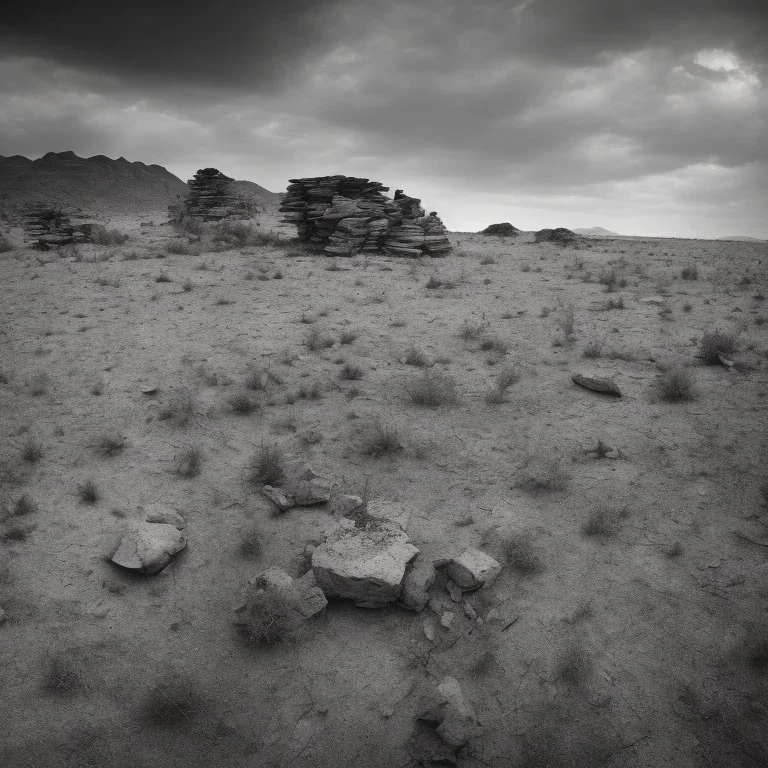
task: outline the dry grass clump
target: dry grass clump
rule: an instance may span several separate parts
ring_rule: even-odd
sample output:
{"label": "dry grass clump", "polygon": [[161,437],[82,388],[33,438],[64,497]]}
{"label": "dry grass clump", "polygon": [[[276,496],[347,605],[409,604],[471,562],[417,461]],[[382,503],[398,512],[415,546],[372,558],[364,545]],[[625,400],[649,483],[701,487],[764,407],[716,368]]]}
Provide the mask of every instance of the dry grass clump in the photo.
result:
{"label": "dry grass clump", "polygon": [[562,315],[558,323],[565,341],[568,342],[575,338],[575,309],[573,304],[568,304],[562,308]]}
{"label": "dry grass clump", "polygon": [[96,452],[103,456],[110,458],[115,456],[123,451],[126,445],[126,438],[121,435],[114,433],[110,433],[104,435],[97,439],[95,446]]}
{"label": "dry grass clump", "polygon": [[531,541],[527,536],[519,535],[507,537],[502,546],[504,557],[507,565],[516,573],[520,575],[532,575],[539,572],[543,569],[543,565]]}
{"label": "dry grass clump", "polygon": [[673,366],[663,371],[660,375],[657,381],[657,387],[660,398],[666,402],[672,402],[691,401],[696,399],[698,395],[695,388],[694,377],[692,372],[689,368],[680,366]]}
{"label": "dry grass clump", "polygon": [[260,405],[251,396],[244,392],[240,392],[230,396],[227,401],[230,408],[233,412],[239,415],[249,415],[258,410]]}
{"label": "dry grass clump", "polygon": [[249,524],[241,531],[238,546],[238,552],[239,556],[245,559],[255,559],[259,557],[262,551],[261,540],[261,530],[254,524]]}
{"label": "dry grass clump", "polygon": [[487,327],[487,323],[475,322],[465,319],[463,322],[458,334],[461,339],[467,341],[479,338],[483,334]]}
{"label": "dry grass clump", "polygon": [[576,644],[572,644],[560,655],[556,661],[554,671],[556,680],[570,687],[576,687],[583,683],[589,675],[592,666],[591,661],[582,648]]}
{"label": "dry grass clump", "polygon": [[279,235],[271,232],[263,232],[252,226],[249,222],[227,221],[222,221],[215,228],[213,242],[220,246],[231,248],[251,246],[259,246],[282,245],[282,241]]}
{"label": "dry grass clump", "polygon": [[358,333],[354,331],[350,330],[344,330],[340,335],[339,340],[340,344],[345,345],[349,345],[353,343],[358,337]]}
{"label": "dry grass clump", "polygon": [[585,347],[583,351],[583,357],[589,359],[601,358],[605,344],[604,340],[593,339]]}
{"label": "dry grass clump", "polygon": [[66,653],[58,652],[51,656],[44,665],[41,683],[41,689],[47,694],[64,698],[74,696],[87,691],[89,687],[86,682],[86,678],[83,660],[72,653]]}
{"label": "dry grass clump", "polygon": [[43,448],[41,443],[31,438],[23,445],[21,452],[21,459],[26,462],[31,464],[35,464],[41,460],[44,454]]}
{"label": "dry grass clump", "polygon": [[14,250],[14,247],[12,243],[9,239],[4,233],[0,233],[0,254],[10,252]]}
{"label": "dry grass clump", "polygon": [[425,352],[418,347],[412,346],[405,352],[405,364],[417,367],[426,367],[428,360],[428,358]]}
{"label": "dry grass clump", "polygon": [[363,369],[359,366],[348,363],[347,362],[341,369],[339,376],[342,380],[358,380],[362,378],[364,374]]}
{"label": "dry grass clump", "polygon": [[494,405],[502,404],[507,402],[507,389],[518,381],[520,376],[512,367],[506,367],[498,373],[495,383],[484,395],[484,399],[487,404]]}
{"label": "dry grass clump", "polygon": [[309,383],[300,385],[296,393],[296,398],[304,400],[320,400],[323,396],[323,384],[318,379]]}
{"label": "dry grass clump", "polygon": [[17,499],[10,513],[11,516],[16,517],[21,517],[33,514],[37,511],[37,506],[29,495],[24,494]]}
{"label": "dry grass clump", "polygon": [[304,342],[305,346],[311,351],[316,351],[329,348],[333,346],[335,342],[332,338],[324,336],[318,327],[312,327],[306,335]]}
{"label": "dry grass clump", "polygon": [[96,485],[92,479],[88,479],[84,484],[78,484],[77,490],[80,501],[85,504],[95,504],[100,498],[100,493]]}
{"label": "dry grass clump", "polygon": [[531,493],[539,493],[560,492],[566,490],[570,478],[567,472],[563,469],[561,461],[557,456],[531,456],[526,462],[523,469],[523,477],[517,482],[517,487]]}
{"label": "dry grass clump", "polygon": [[171,283],[172,280],[166,271],[162,271],[155,279],[155,283]]}
{"label": "dry grass clump", "polygon": [[198,476],[202,470],[203,453],[202,449],[197,446],[189,445],[185,447],[176,455],[173,472],[180,477],[189,479]]}
{"label": "dry grass clump", "polygon": [[123,233],[116,229],[109,229],[102,225],[98,224],[94,224],[91,229],[90,238],[91,242],[98,245],[109,246],[121,245],[129,239],[128,235]]}
{"label": "dry grass clump", "polygon": [[363,454],[376,458],[387,455],[393,455],[402,451],[404,447],[401,441],[397,427],[393,424],[387,425],[379,417],[359,425],[356,431],[360,449]]}
{"label": "dry grass clump", "polygon": [[0,541],[5,543],[20,542],[25,542],[36,527],[34,524],[27,524],[13,523],[8,525],[0,537]]}
{"label": "dry grass clump", "polygon": [[628,507],[620,509],[607,505],[599,504],[592,511],[582,526],[581,530],[584,535],[589,537],[596,536],[607,538],[614,536],[621,530],[622,522],[628,515]]}
{"label": "dry grass clump", "polygon": [[406,390],[408,398],[412,404],[421,406],[434,407],[457,404],[458,400],[457,383],[452,377],[446,374],[433,372],[426,372],[421,376],[412,378],[406,385]]}
{"label": "dry grass clump", "polygon": [[616,299],[610,298],[601,306],[599,311],[621,310],[625,309],[625,304],[624,299],[621,295]]}
{"label": "dry grass clump", "polygon": [[249,481],[255,485],[265,485],[278,486],[282,484],[285,478],[285,461],[283,452],[277,444],[269,446],[262,444],[251,459],[248,474]]}
{"label": "dry grass clump", "polygon": [[141,719],[151,727],[165,729],[175,729],[186,726],[198,716],[203,706],[202,698],[193,682],[186,676],[173,675],[167,677],[156,684],[148,693],[142,703],[140,711]]}
{"label": "dry grass clump", "polygon": [[498,336],[494,334],[489,335],[485,335],[481,338],[480,345],[480,349],[484,351],[492,351],[500,355],[506,355],[510,346]]}
{"label": "dry grass clump", "polygon": [[179,220],[174,220],[172,223],[173,228],[178,232],[193,236],[199,238],[205,233],[205,227],[203,222],[192,217],[185,217]]}
{"label": "dry grass clump", "polygon": [[38,397],[47,393],[51,380],[49,374],[44,371],[34,374],[28,381],[29,391],[32,396]]}
{"label": "dry grass clump", "polygon": [[284,592],[273,587],[260,585],[257,581],[248,597],[244,606],[238,613],[237,624],[242,635],[247,642],[258,645],[272,645],[284,641],[296,627],[294,601]]}
{"label": "dry grass clump", "polygon": [[691,265],[683,268],[681,274],[682,279],[687,280],[694,281],[698,279],[698,271],[696,265]]}
{"label": "dry grass clump", "polygon": [[699,356],[707,365],[716,365],[720,364],[719,355],[727,356],[736,352],[738,348],[738,343],[735,335],[724,333],[718,330],[704,334],[699,343]]}
{"label": "dry grass clump", "polygon": [[166,253],[173,255],[192,255],[194,252],[189,243],[181,240],[175,240],[166,244]]}
{"label": "dry grass clump", "polygon": [[432,290],[441,288],[446,289],[452,289],[456,288],[458,284],[456,281],[439,277],[435,274],[432,274],[428,280],[425,286],[428,289]]}
{"label": "dry grass clump", "polygon": [[182,391],[173,396],[173,397],[167,405],[160,410],[158,417],[161,420],[169,421],[179,427],[184,427],[191,421],[194,416],[195,410],[195,402],[191,393],[187,391]]}

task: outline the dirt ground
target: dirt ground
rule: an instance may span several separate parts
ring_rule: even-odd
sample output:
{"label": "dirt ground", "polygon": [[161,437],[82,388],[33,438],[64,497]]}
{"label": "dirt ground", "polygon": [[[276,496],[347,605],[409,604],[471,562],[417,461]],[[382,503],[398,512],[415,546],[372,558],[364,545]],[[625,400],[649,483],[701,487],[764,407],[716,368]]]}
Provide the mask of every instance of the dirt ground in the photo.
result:
{"label": "dirt ground", "polygon": [[[456,757],[460,767],[566,766],[763,766],[768,764],[768,510],[765,503],[768,243],[592,238],[577,249],[453,232],[456,252],[447,259],[412,261],[382,256],[338,260],[287,250],[291,231],[265,219],[260,231],[280,230],[287,243],[218,251],[193,243],[190,254],[169,254],[165,246],[180,239],[158,213],[153,227],[119,216],[111,222],[132,235],[124,245],[43,253],[22,248],[0,255],[2,302],[0,399],[3,521],[0,530],[0,666],[1,766],[39,768],[106,766],[343,768],[415,765],[411,741],[420,707],[444,676],[456,677],[477,714],[481,730]],[[504,561],[507,542],[525,540],[531,567],[508,565],[492,588],[466,596],[482,625],[437,588],[434,603],[457,614],[447,629],[433,610],[362,609],[334,600],[294,638],[267,648],[247,646],[232,623],[247,580],[275,564],[297,577],[307,569],[306,544],[319,541],[331,517],[323,506],[295,509],[280,517],[247,478],[248,463],[261,446],[274,444],[337,482],[341,490],[410,504],[409,537],[427,557],[444,558],[472,544]],[[139,578],[118,570],[106,560],[122,528],[159,502],[177,509],[189,523],[189,547],[159,575]],[[455,379],[459,402],[432,408],[409,403],[408,384],[425,373],[401,361],[412,346],[424,352],[430,375],[440,372]],[[668,403],[657,394],[660,370],[689,364],[697,397]],[[731,368],[698,361],[699,340],[716,329],[739,339]],[[228,401],[255,369],[275,373],[266,390],[248,393],[261,407],[246,416],[233,411]],[[403,449],[386,456],[366,456],[363,444],[377,420],[396,435]],[[148,715],[147,698],[165,682],[185,695],[171,718]],[[164,406],[184,390],[194,396],[194,417],[184,426],[160,417]],[[572,373],[611,376],[624,395],[610,398],[574,385]],[[189,446],[202,451],[199,475],[180,477],[179,458]],[[498,402],[486,396],[500,370],[520,375]],[[124,448],[110,458],[97,449],[101,437],[125,437]],[[304,342],[313,328],[334,344],[312,352]],[[77,489],[92,479],[100,498],[84,504]],[[600,439],[620,453],[615,460],[590,454]],[[340,378],[345,363],[363,369],[359,381]],[[242,543],[256,529],[260,547],[249,555]],[[20,515],[17,501],[26,494],[35,507]],[[611,524],[588,534],[596,513]],[[696,265],[699,279],[684,280],[681,270]],[[546,488],[530,486],[544,472]]]}

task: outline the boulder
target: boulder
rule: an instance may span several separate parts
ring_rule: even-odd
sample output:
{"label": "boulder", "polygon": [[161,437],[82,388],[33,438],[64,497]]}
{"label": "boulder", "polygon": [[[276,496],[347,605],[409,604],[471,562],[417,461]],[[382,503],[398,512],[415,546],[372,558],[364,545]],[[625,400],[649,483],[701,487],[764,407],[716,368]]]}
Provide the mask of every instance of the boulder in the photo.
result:
{"label": "boulder", "polygon": [[599,378],[581,374],[576,374],[572,376],[572,381],[580,386],[602,394],[606,394],[617,397],[622,397],[621,390],[615,382],[607,378]]}
{"label": "boulder", "polygon": [[399,603],[404,608],[418,612],[422,611],[429,602],[429,591],[436,579],[436,573],[434,565],[431,561],[419,555],[409,565],[402,583],[402,588]]}
{"label": "boulder", "polygon": [[146,575],[153,575],[164,569],[176,554],[184,549],[187,543],[187,536],[185,531],[166,523],[141,522],[132,524],[122,537],[110,559],[114,563],[120,567]]}
{"label": "boulder", "polygon": [[[249,580],[249,584],[265,590],[273,590],[281,592],[285,597],[294,621],[309,618],[325,609],[327,601],[323,592],[318,586],[313,573],[311,570],[298,579],[293,578],[280,567],[271,567]],[[244,605],[237,608],[236,612],[243,610]]]}
{"label": "boulder", "polygon": [[326,595],[350,599],[359,607],[381,607],[396,600],[400,597],[407,564],[418,554],[418,549],[410,543],[406,534],[397,523],[364,515],[355,520],[343,518],[329,531],[325,542],[316,548],[312,555],[312,568],[318,584]]}
{"label": "boulder", "polygon": [[498,561],[477,549],[467,548],[458,558],[452,559],[448,566],[447,572],[451,580],[462,590],[467,591],[490,587],[501,571],[502,567]]}

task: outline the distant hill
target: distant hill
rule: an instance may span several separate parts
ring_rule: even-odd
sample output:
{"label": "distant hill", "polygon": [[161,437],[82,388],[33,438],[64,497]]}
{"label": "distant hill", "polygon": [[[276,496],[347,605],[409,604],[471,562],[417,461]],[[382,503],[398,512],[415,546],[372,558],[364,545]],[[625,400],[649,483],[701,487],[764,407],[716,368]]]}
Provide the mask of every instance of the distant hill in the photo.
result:
{"label": "distant hill", "polygon": [[[166,211],[169,204],[177,202],[179,196],[186,196],[189,190],[187,184],[160,165],[128,161],[122,157],[115,160],[102,155],[83,158],[70,151],[57,153],[50,152],[35,161],[19,155],[8,157],[0,156],[0,212],[17,214],[27,202],[37,201],[55,203],[80,208],[88,214],[135,214]],[[234,185],[236,190],[253,198],[263,208],[268,208],[281,197],[250,181],[236,181]]]}
{"label": "distant hill", "polygon": [[582,235],[595,236],[617,236],[617,233],[608,230],[598,226],[587,228],[577,228],[573,230],[576,234]]}
{"label": "distant hill", "polygon": [[729,241],[737,241],[760,242],[764,242],[766,241],[761,239],[745,236],[726,236],[718,238],[718,240]]}

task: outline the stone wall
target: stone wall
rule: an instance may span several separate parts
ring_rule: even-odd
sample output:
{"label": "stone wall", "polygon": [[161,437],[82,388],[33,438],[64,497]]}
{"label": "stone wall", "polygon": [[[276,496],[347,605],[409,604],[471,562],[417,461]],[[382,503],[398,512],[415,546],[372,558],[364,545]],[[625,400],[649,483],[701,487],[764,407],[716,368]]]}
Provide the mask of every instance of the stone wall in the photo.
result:
{"label": "stone wall", "polygon": [[199,169],[194,177],[188,182],[190,191],[183,203],[180,210],[173,206],[168,207],[172,218],[180,213],[182,217],[189,217],[206,221],[217,221],[231,216],[248,215],[247,206],[241,197],[235,193],[231,186],[234,179],[226,176],[215,168]]}
{"label": "stone wall", "polygon": [[445,256],[451,249],[446,230],[436,213],[425,214],[418,199],[404,195],[401,190],[397,190],[393,200],[383,195],[389,188],[363,177],[332,176],[291,179],[288,189],[279,209],[284,215],[282,222],[296,225],[299,238],[305,241],[324,245],[324,252],[336,256],[350,256],[360,252],[384,252],[394,255],[418,257],[422,255]]}

